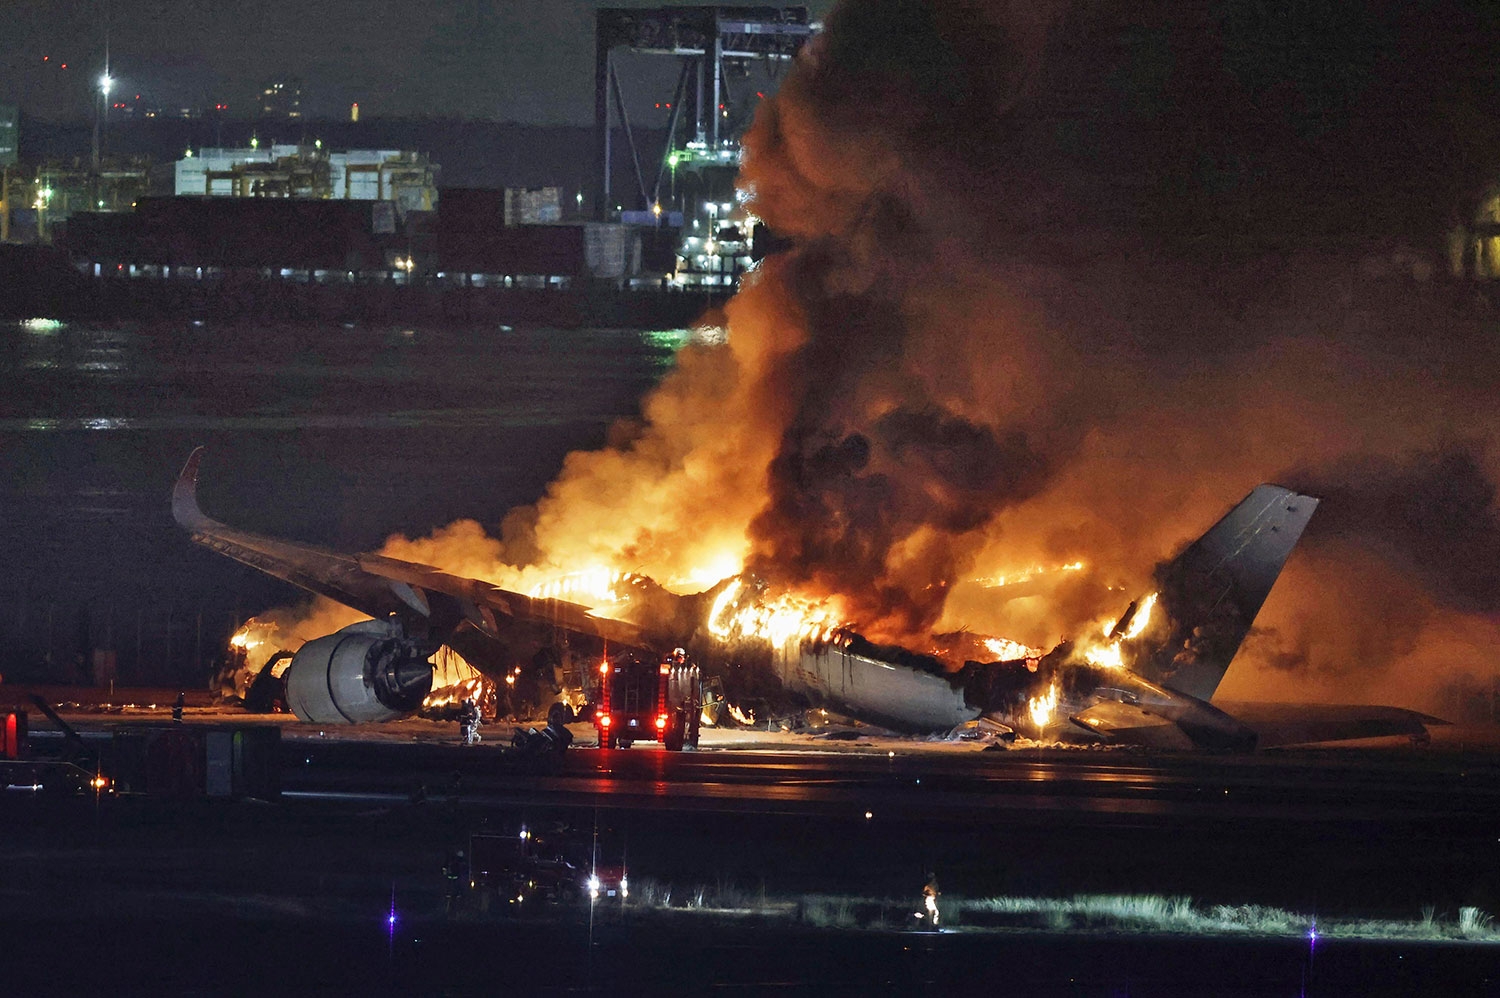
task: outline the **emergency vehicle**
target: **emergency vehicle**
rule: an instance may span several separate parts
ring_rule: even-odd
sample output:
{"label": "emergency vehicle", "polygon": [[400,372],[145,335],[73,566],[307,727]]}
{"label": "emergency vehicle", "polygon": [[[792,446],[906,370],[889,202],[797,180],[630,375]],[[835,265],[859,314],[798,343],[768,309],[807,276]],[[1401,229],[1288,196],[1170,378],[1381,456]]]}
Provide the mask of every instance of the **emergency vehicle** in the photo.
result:
{"label": "emergency vehicle", "polygon": [[698,746],[701,705],[699,666],[690,661],[683,649],[679,648],[659,663],[642,662],[632,657],[605,658],[598,667],[600,679],[597,700],[593,708],[593,724],[598,732],[600,748],[628,748],[636,740],[660,741],[667,751],[680,751],[686,746]]}

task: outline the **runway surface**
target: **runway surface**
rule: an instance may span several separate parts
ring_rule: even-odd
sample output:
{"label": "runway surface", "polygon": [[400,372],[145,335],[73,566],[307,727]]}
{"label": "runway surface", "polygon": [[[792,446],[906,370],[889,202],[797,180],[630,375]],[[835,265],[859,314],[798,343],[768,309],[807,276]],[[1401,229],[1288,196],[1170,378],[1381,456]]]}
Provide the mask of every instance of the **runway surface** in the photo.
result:
{"label": "runway surface", "polygon": [[1057,749],[952,752],[832,743],[827,751],[801,743],[780,748],[667,753],[652,745],[622,750],[572,749],[557,763],[515,759],[489,746],[394,745],[295,737],[284,742],[284,792],[361,794],[400,791],[428,774],[462,773],[466,799],[675,810],[752,811],[786,814],[838,814],[886,807],[936,820],[985,815],[1008,820],[1039,812],[1068,812],[1120,818],[1185,816],[1310,821],[1412,818],[1427,821],[1492,820],[1500,811],[1500,784],[1493,768],[1479,763],[1447,764],[1417,757],[1347,757],[1338,761],[1292,757],[1203,757]]}
{"label": "runway surface", "polygon": [[[333,729],[190,706],[188,724],[274,724],[282,729],[277,774],[283,804],[339,811],[443,806],[483,817],[529,814],[577,822],[598,814],[635,838],[638,856],[659,852],[661,868],[706,879],[752,867],[758,855],[771,869],[755,876],[846,891],[872,880],[898,884],[931,856],[946,856],[968,882],[999,892],[1048,886],[1070,890],[1177,891],[1240,903],[1305,904],[1335,895],[1357,908],[1482,903],[1500,907],[1500,755],[1392,741],[1383,748],[1220,755],[1033,747],[989,748],[971,744],[874,737],[840,740],[774,732],[706,730],[701,751],[669,754],[652,742],[614,750],[594,749],[589,725],[574,725],[575,746],[559,756],[526,758],[502,743],[510,728],[492,724],[478,747],[457,744],[456,725],[417,720]],[[169,723],[165,706],[123,717],[81,710],[67,716],[89,740],[102,745],[116,731]],[[824,860],[825,851],[843,847],[866,858],[850,879]]]}
{"label": "runway surface", "polygon": [[[1426,906],[1451,923],[1462,906],[1492,913],[1500,900],[1500,787],[1492,755],[1411,748],[1212,757],[1028,748],[992,751],[912,740],[821,741],[808,736],[714,732],[702,752],[671,754],[644,743],[623,751],[575,747],[555,761],[519,759],[500,744],[497,724],[479,747],[456,745],[456,725],[417,721],[360,730],[281,724],[278,802],[0,795],[0,814],[11,833],[0,847],[0,895],[15,912],[43,912],[42,920],[0,926],[62,960],[62,977],[26,979],[90,991],[249,987],[260,978],[241,939],[254,938],[287,981],[322,990],[482,993],[518,973],[538,990],[631,993],[665,980],[676,993],[774,988],[795,993],[947,993],[966,985],[1001,982],[1030,994],[1260,994],[1315,993],[1410,994],[1435,981],[1449,994],[1494,994],[1496,947],[1336,943],[1310,963],[1307,947],[1281,937],[1194,939],[1079,928],[977,936],[972,922],[952,936],[911,935],[904,903],[936,872],[946,899],[1118,897],[1148,907],[1184,903],[1250,914],[1273,907],[1307,918],[1389,917],[1419,924]],[[591,930],[582,912],[547,910],[518,919],[494,898],[445,894],[442,866],[475,833],[512,833],[524,823],[533,828],[565,826],[627,860],[642,906],[627,919],[605,911]],[[169,720],[162,706],[132,717],[78,711],[67,716],[91,742]],[[110,977],[79,959],[79,927],[110,960],[149,959],[173,968],[167,977]],[[189,706],[187,725],[222,724],[229,718]],[[743,914],[791,898],[794,917]],[[401,927],[384,933],[393,895]]]}

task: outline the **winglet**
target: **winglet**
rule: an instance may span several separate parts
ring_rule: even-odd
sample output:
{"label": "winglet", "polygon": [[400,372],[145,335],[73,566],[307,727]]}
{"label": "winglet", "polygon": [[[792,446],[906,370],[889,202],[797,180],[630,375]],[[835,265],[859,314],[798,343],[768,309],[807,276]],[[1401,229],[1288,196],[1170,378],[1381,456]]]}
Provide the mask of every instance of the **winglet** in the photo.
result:
{"label": "winglet", "polygon": [[172,490],[172,510],[174,518],[179,525],[190,531],[197,531],[212,523],[198,505],[196,493],[199,466],[205,447],[199,446],[193,450],[183,468]]}

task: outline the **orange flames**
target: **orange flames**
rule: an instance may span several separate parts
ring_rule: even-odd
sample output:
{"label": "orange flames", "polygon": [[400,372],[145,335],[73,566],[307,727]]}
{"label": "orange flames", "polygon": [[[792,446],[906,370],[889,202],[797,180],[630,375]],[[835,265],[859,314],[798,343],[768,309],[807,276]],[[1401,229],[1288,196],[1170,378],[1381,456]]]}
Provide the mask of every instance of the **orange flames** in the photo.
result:
{"label": "orange flames", "polygon": [[[250,617],[229,639],[229,648],[243,655],[246,669],[252,675],[258,672],[272,655],[283,649],[286,640],[275,620],[264,617]],[[302,642],[296,641],[292,650]]]}
{"label": "orange flames", "polygon": [[482,705],[493,696],[492,688],[483,677],[476,675],[440,689],[435,689],[423,700],[421,711],[427,711],[460,704],[471,699],[476,704]]}
{"label": "orange flames", "polygon": [[534,598],[560,599],[592,605],[620,602],[620,596],[615,588],[623,578],[623,574],[603,567],[594,567],[558,576],[543,583],[532,586],[527,594]]}
{"label": "orange flames", "polygon": [[792,640],[825,642],[833,639],[838,631],[846,625],[829,600],[812,600],[789,592],[766,600],[743,593],[743,581],[735,578],[716,599],[709,613],[708,630],[716,637],[727,640],[742,639],[758,639],[768,641],[774,646],[781,646]]}
{"label": "orange flames", "polygon": [[1100,626],[1103,636],[1103,641],[1087,640],[1080,642],[1080,651],[1085,661],[1092,665],[1113,669],[1123,669],[1126,664],[1123,643],[1138,638],[1151,623],[1152,612],[1159,596],[1153,592],[1141,601],[1130,616],[1123,629],[1113,620],[1102,621]]}
{"label": "orange flames", "polygon": [[1049,684],[1047,692],[1039,696],[1030,698],[1028,702],[1028,709],[1031,720],[1038,729],[1043,729],[1051,722],[1059,701],[1059,689],[1055,677]]}
{"label": "orange flames", "polygon": [[736,704],[731,703],[726,706],[730,715],[736,722],[748,727],[755,725],[755,715],[753,710],[747,711],[741,710]]}
{"label": "orange flames", "polygon": [[1037,565],[1019,571],[1007,573],[999,573],[992,576],[976,578],[974,581],[986,587],[999,588],[1028,582],[1036,578],[1064,572],[1080,572],[1086,567],[1082,560],[1049,567]]}
{"label": "orange flames", "polygon": [[994,655],[997,661],[1012,661],[1038,659],[1044,654],[1041,650],[1004,638],[988,638],[983,641],[985,648]]}

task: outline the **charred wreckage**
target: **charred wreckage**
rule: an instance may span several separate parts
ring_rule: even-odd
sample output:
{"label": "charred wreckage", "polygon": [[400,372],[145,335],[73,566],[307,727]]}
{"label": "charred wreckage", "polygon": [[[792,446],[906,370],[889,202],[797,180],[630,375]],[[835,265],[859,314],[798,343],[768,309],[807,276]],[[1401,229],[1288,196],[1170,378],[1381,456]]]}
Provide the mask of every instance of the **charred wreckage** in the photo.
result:
{"label": "charred wreckage", "polygon": [[[751,579],[734,577],[696,595],[678,595],[639,575],[620,579],[624,597],[606,611],[568,600],[530,596],[423,565],[368,553],[344,554],[240,531],[205,516],[196,499],[202,447],[190,456],[172,491],[173,516],[198,544],[371,617],[306,643],[278,667],[287,705],[300,719],[327,725],[392,720],[416,712],[433,688],[433,656],[448,647],[471,662],[582,661],[587,708],[602,747],[623,747],[635,740],[660,740],[668,750],[697,745],[704,684],[695,662],[735,662],[735,681],[894,732],[962,734],[1243,751],[1272,745],[1391,735],[1423,738],[1434,718],[1395,707],[1212,703],[1218,685],[1319,502],[1278,485],[1259,485],[1210,529],[1157,571],[1155,592],[1134,602],[1100,635],[1066,641],[1045,654],[967,632],[934,638],[933,654],[871,643],[850,628],[776,601]],[[547,731],[527,736],[562,742],[575,705],[553,704]],[[502,674],[512,683],[519,668]]]}

